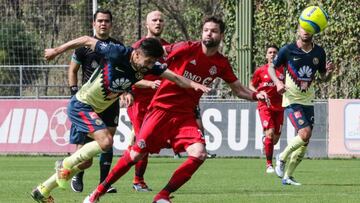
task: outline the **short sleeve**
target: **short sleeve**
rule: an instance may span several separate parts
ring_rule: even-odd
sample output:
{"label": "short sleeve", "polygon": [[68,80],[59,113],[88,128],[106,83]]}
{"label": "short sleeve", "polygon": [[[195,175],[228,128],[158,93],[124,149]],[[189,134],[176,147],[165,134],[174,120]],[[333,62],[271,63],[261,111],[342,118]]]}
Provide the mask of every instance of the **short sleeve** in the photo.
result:
{"label": "short sleeve", "polygon": [[258,87],[261,81],[260,74],[260,68],[257,68],[254,73],[251,81],[252,85],[256,88]]}
{"label": "short sleeve", "polygon": [[288,50],[287,46],[285,46],[281,48],[278,53],[276,57],[274,58],[273,63],[275,67],[276,68],[277,68],[283,65],[285,66],[286,64],[287,59],[285,58],[287,58],[287,54]]}
{"label": "short sleeve", "polygon": [[319,47],[320,49],[319,65],[319,67],[318,71],[323,74],[326,73],[326,54],[323,48]]}
{"label": "short sleeve", "polygon": [[73,52],[71,60],[77,64],[79,64],[80,65],[84,63],[85,57],[85,47],[82,47],[77,49]]}
{"label": "short sleeve", "polygon": [[129,47],[126,47],[120,44],[116,44],[110,43],[108,44],[104,42],[99,41],[96,43],[95,50],[95,51],[104,57],[104,58],[113,62],[119,60],[120,58],[120,60],[124,58],[124,56],[128,56],[128,55],[133,49]]}
{"label": "short sleeve", "polygon": [[224,70],[222,75],[220,76],[225,82],[230,84],[231,83],[235,82],[237,79],[238,81],[238,79],[234,73],[230,64],[228,60],[226,58],[225,63]]}

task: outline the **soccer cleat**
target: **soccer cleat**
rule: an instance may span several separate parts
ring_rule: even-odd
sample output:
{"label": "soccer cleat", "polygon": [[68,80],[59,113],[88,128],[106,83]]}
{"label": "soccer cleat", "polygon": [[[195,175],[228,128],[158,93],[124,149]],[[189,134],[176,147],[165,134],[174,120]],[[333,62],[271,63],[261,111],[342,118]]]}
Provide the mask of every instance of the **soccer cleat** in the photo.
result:
{"label": "soccer cleat", "polygon": [[180,153],[175,153],[174,155],[174,159],[180,159],[181,157]]}
{"label": "soccer cleat", "polygon": [[145,182],[138,182],[140,183],[135,183],[133,184],[133,188],[135,191],[142,192],[149,192],[153,190],[151,189],[147,186]]}
{"label": "soccer cleat", "polygon": [[63,160],[58,160],[57,162],[56,160],[55,166],[56,174],[57,172],[56,181],[57,183],[60,188],[66,188],[66,182],[69,178],[71,171],[69,169],[65,169],[63,166]]}
{"label": "soccer cleat", "polygon": [[275,171],[278,176],[278,177],[282,178],[284,176],[285,162],[286,161],[280,160],[279,153],[276,157],[276,164]]}
{"label": "soccer cleat", "polygon": [[154,198],[153,203],[171,203],[170,198],[171,197],[164,196],[160,196],[158,193]]}
{"label": "soccer cleat", "polygon": [[216,156],[216,154],[212,154],[208,152],[207,153],[207,158],[215,158]]}
{"label": "soccer cleat", "polygon": [[77,175],[76,175],[72,178],[71,183],[71,187],[74,192],[82,192],[83,190],[83,182],[82,178]]}
{"label": "soccer cleat", "polygon": [[36,202],[41,203],[54,203],[54,200],[52,196],[46,197],[43,195],[41,193],[38,188],[36,188],[31,192],[31,196]]}
{"label": "soccer cleat", "polygon": [[84,199],[83,203],[94,203],[98,202],[100,197],[100,193],[95,189],[93,192]]}
{"label": "soccer cleat", "polygon": [[270,164],[268,165],[267,165],[266,169],[266,173],[271,174],[269,173],[274,173],[275,171],[272,165]]}
{"label": "soccer cleat", "polygon": [[107,189],[106,193],[117,193],[117,189],[111,186]]}
{"label": "soccer cleat", "polygon": [[302,184],[298,182],[293,178],[295,177],[289,176],[291,177],[283,178],[282,180],[282,184],[285,185],[292,185],[299,186]]}

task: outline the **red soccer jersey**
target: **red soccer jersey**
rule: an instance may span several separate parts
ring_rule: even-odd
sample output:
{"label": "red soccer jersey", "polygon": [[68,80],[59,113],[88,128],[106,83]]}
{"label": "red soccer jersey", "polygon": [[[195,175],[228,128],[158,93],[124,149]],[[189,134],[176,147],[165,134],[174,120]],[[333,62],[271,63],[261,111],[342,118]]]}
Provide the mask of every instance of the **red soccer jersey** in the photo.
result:
{"label": "red soccer jersey", "polygon": [[[176,73],[185,77],[191,80],[207,86],[216,78],[218,77],[222,78],[225,82],[230,83],[236,82],[237,78],[234,74],[228,59],[219,53],[211,56],[207,56],[203,53],[201,41],[191,42],[180,42],[166,47],[167,51],[169,53],[167,60],[168,68]],[[184,112],[193,113],[196,106],[199,102],[202,92],[189,88],[181,88],[174,83],[168,80],[163,80],[163,81],[158,90],[155,94],[149,107],[158,107],[174,112]]]}
{"label": "red soccer jersey", "polygon": [[[251,81],[253,86],[258,90],[256,91],[262,91],[266,92],[270,100],[271,105],[269,109],[277,111],[283,110],[282,103],[282,95],[280,95],[277,91],[277,89],[269,74],[268,73],[268,64],[266,64],[257,68],[255,71],[253,75],[252,81]],[[284,80],[284,69],[282,68],[277,68],[275,69],[277,77],[282,81]],[[266,102],[262,101],[258,101],[258,109],[263,108],[267,107],[267,106]]]}
{"label": "red soccer jersey", "polygon": [[[135,96],[134,100],[136,100],[133,102],[140,102],[147,107],[149,104],[156,91],[157,90],[155,90],[151,88],[138,88],[133,85],[132,90]],[[157,80],[161,80],[163,79],[159,76],[151,74],[147,74],[149,75],[145,75],[143,79],[146,80],[153,81]],[[147,38],[143,38],[139,40],[132,45],[133,48],[137,48],[139,47],[141,42]],[[164,45],[169,45],[169,43],[163,39],[160,39],[161,44]],[[166,59],[162,59],[158,61],[161,63],[164,63]]]}

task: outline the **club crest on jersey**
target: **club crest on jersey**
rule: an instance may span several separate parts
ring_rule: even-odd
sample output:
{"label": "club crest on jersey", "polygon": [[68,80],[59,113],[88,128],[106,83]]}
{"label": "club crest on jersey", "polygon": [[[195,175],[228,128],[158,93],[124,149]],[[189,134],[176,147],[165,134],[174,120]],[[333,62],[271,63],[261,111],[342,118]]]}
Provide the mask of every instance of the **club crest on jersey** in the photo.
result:
{"label": "club crest on jersey", "polygon": [[[115,80],[112,83],[112,90],[121,87],[122,90],[121,91],[126,89],[130,87],[131,86],[131,82],[126,78],[120,78],[119,80],[119,78]],[[116,90],[115,92],[117,92]]]}
{"label": "club crest on jersey", "polygon": [[93,60],[91,64],[91,66],[94,70],[95,69],[99,67],[99,65],[96,60]]}
{"label": "club crest on jersey", "polygon": [[316,65],[319,63],[319,59],[316,57],[314,57],[313,60],[313,64]]}
{"label": "club crest on jersey", "polygon": [[212,66],[209,70],[210,75],[215,75],[217,72],[217,67],[216,66]]}
{"label": "club crest on jersey", "polygon": [[304,124],[304,120],[300,119],[299,118],[298,123],[299,125],[303,125]]}
{"label": "club crest on jersey", "polygon": [[140,80],[143,79],[144,75],[140,72],[136,72],[135,75],[136,79]]}
{"label": "club crest on jersey", "polygon": [[144,149],[146,146],[146,144],[144,140],[142,139],[138,141],[137,144],[140,149]]}

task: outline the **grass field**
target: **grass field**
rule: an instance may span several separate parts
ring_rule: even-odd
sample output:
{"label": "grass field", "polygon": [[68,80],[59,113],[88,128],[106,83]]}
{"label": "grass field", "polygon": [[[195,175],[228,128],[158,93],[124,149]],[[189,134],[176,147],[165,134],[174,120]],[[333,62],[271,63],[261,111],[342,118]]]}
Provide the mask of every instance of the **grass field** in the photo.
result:
{"label": "grass field", "polygon": [[[304,160],[295,173],[296,179],[304,185],[300,186],[283,186],[274,174],[265,174],[264,159],[233,159],[218,158],[207,160],[200,169],[187,184],[174,193],[173,203],[208,203],[273,202],[335,202],[360,202],[360,160],[353,159],[349,160]],[[36,157],[0,156],[0,164],[1,177],[0,182],[0,203],[20,203],[33,202],[29,194],[34,187],[53,173],[53,163],[60,157]],[[118,202],[131,203],[150,203],[153,197],[166,183],[173,171],[184,159],[160,158],[150,158],[148,169],[146,175],[147,184],[155,191],[148,193],[135,193],[131,188],[133,169],[118,182],[114,185],[118,190],[118,194],[109,194],[100,199],[102,203]],[[98,160],[94,160],[95,165],[85,173],[85,187],[83,193],[75,193],[69,188],[65,190],[55,189],[52,194],[57,203],[82,202],[83,198],[93,190],[98,182]]]}

